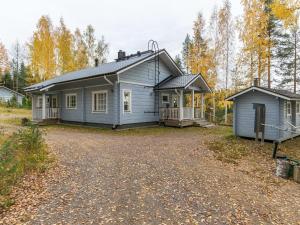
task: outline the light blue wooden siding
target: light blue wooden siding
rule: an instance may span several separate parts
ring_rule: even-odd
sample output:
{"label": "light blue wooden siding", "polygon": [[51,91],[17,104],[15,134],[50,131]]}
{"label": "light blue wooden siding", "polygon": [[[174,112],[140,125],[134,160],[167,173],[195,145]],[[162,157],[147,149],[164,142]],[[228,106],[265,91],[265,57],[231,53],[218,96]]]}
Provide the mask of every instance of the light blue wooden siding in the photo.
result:
{"label": "light blue wooden siding", "polygon": [[[256,92],[250,92],[236,98],[235,103],[236,120],[235,123],[236,135],[241,136],[255,138],[254,126],[255,118],[255,111],[253,107],[253,103],[265,104],[266,110],[266,124],[268,124],[276,126],[280,126],[279,113],[279,101],[276,97],[259,92],[255,91]],[[279,131],[271,127],[265,127],[265,139],[274,140],[279,139]]]}
{"label": "light blue wooden siding", "polygon": [[[147,122],[154,122],[159,120],[158,114],[153,114],[154,108],[154,98],[155,94],[152,87],[147,87],[140,85],[121,83],[120,86],[120,97],[121,101],[120,108],[120,124],[140,123]],[[132,107],[131,105],[132,112],[124,112],[123,109],[123,90],[127,89],[125,90],[131,90],[132,96]]]}
{"label": "light blue wooden siding", "polygon": [[[86,89],[86,99],[85,97],[86,103],[86,121],[84,122],[93,123],[112,124],[114,123],[114,109],[113,86],[100,87],[90,88]],[[99,112],[99,113],[92,112],[92,92],[94,92],[95,91],[107,91],[107,113],[103,112]]]}
{"label": "light blue wooden siding", "polygon": [[[155,85],[154,68],[154,64],[153,60],[151,60],[143,63],[120,74],[120,81],[131,82],[140,83],[150,85]],[[170,70],[168,68],[164,63],[160,61],[160,78],[159,76],[160,81],[164,80],[172,74]]]}
{"label": "light blue wooden siding", "polygon": [[[0,87],[0,101],[4,101],[6,102],[12,99],[12,98],[15,94],[12,92],[2,87]],[[17,101],[21,106],[22,103],[22,99],[24,98],[20,95],[16,95]]]}
{"label": "light blue wooden siding", "polygon": [[[56,88],[52,89],[52,93],[59,93],[59,99],[61,110],[61,119],[66,121],[83,122],[92,123],[111,124],[115,124],[115,114],[119,113],[115,110],[118,110],[115,104],[115,100],[114,93],[119,91],[115,88],[118,86],[108,84],[103,77],[99,77],[101,78],[86,80],[88,81],[81,81],[73,82],[68,84],[57,86]],[[108,97],[107,108],[107,113],[92,113],[92,91],[100,91],[102,90],[107,90]],[[66,94],[70,93],[77,93],[77,109],[66,109]],[[116,81],[116,76],[109,76],[108,79],[115,83]]]}
{"label": "light blue wooden siding", "polygon": [[[83,112],[82,94],[81,89],[73,89],[75,90],[70,90],[62,91],[60,95],[61,101],[60,100],[61,106],[61,119],[66,121],[70,121],[83,122],[82,112]],[[76,94],[77,98],[77,105],[76,109],[67,109],[66,104],[66,98],[67,94]]]}

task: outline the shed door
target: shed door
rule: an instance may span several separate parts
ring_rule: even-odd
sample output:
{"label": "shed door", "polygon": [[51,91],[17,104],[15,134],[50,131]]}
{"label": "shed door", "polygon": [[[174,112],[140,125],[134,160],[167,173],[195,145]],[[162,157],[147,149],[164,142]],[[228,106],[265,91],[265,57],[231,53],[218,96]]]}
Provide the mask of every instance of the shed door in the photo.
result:
{"label": "shed door", "polygon": [[255,111],[254,129],[254,133],[259,132],[263,132],[264,134],[264,125],[262,124],[265,124],[265,104],[258,104],[254,103],[253,106],[253,107]]}

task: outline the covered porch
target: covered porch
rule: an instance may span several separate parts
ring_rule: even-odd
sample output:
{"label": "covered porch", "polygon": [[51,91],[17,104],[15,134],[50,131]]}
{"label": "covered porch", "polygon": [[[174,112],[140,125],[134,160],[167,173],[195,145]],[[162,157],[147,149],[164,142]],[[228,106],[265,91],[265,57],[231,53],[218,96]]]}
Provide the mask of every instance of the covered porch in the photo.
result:
{"label": "covered porch", "polygon": [[39,122],[47,120],[59,120],[60,118],[60,109],[59,104],[60,98],[59,93],[42,93],[44,94],[36,95],[32,95],[32,103],[33,121]]}
{"label": "covered porch", "polygon": [[186,75],[184,76],[176,77],[168,81],[162,82],[161,86],[156,88],[158,89],[160,98],[159,115],[160,122],[168,126],[173,126],[180,127],[196,125],[196,126],[207,125],[207,121],[205,119],[205,93],[211,93],[211,90],[206,82],[201,75]]}

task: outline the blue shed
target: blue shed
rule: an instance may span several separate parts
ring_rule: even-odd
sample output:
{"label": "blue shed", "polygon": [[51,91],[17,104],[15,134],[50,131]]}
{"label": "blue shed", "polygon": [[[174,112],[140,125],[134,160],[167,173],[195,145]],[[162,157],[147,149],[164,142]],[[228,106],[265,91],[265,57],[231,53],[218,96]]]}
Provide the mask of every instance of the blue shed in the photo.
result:
{"label": "blue shed", "polygon": [[[235,94],[227,98],[228,101],[233,101],[233,131],[236,136],[252,138],[262,138],[273,141],[283,141],[299,135],[300,133],[300,95],[284,90],[268,88],[254,85]],[[259,137],[256,136],[257,130]],[[264,138],[262,136],[264,132]]]}

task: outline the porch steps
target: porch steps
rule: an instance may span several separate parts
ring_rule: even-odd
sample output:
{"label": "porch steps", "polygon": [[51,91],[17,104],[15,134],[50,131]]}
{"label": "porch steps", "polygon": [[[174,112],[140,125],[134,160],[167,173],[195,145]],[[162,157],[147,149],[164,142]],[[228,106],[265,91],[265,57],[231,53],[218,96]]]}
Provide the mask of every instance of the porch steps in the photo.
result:
{"label": "porch steps", "polygon": [[215,125],[203,119],[199,120],[195,120],[194,122],[194,126],[196,126],[208,128],[214,127]]}

